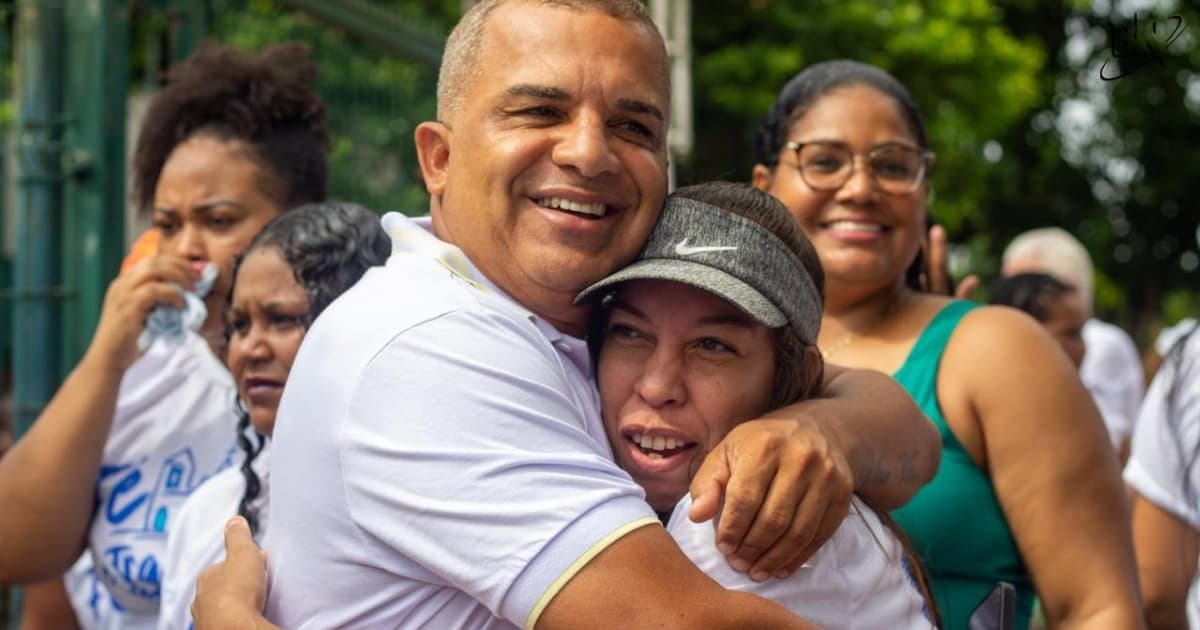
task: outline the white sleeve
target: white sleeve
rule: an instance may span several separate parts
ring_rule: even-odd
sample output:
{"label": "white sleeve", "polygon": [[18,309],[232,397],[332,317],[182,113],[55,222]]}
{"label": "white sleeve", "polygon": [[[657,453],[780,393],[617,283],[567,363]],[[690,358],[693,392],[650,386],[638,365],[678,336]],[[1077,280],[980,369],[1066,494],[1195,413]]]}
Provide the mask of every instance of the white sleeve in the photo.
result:
{"label": "white sleeve", "polygon": [[686,515],[692,505],[690,496],[685,496],[676,507],[668,524],[668,531],[692,562],[725,588],[754,594],[777,603],[818,626],[828,628],[884,628],[888,627],[933,628],[921,595],[904,565],[902,545],[865,503],[854,496],[849,512],[836,532],[787,579],[770,578],[762,583],[732,569],[715,546],[715,521],[694,524]]}
{"label": "white sleeve", "polygon": [[1200,332],[1190,338],[1181,355],[1167,358],[1150,386],[1137,421],[1129,460],[1124,471],[1124,478],[1140,494],[1160,507],[1176,515],[1194,527],[1200,529],[1200,410]]}
{"label": "white sleeve", "polygon": [[565,377],[559,356],[542,337],[508,318],[456,311],[426,322],[398,336],[367,364],[353,393],[338,442],[347,509],[366,540],[417,563],[518,626],[532,624],[558,588],[599,551],[624,534],[656,520],[638,485],[612,461],[609,447],[587,433],[587,408]]}
{"label": "white sleeve", "polygon": [[163,573],[157,629],[162,630],[188,630],[193,627],[190,606],[195,594],[195,581],[201,571],[224,558],[224,523],[236,513],[242,490],[240,470],[230,467],[204,483],[188,497],[170,524],[162,567]]}
{"label": "white sleeve", "polygon": [[1140,359],[1136,347],[1126,333],[1114,325],[1090,319],[1084,328],[1084,336],[1087,349],[1080,371],[1080,378],[1089,391],[1102,416],[1114,448],[1119,447],[1122,441],[1132,434],[1142,396],[1143,375]]}

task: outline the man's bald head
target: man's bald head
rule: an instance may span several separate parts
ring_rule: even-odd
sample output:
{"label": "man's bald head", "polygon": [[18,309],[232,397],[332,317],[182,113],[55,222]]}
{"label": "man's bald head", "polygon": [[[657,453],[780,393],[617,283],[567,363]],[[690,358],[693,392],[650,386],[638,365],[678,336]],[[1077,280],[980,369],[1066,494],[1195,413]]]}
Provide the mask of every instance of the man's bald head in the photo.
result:
{"label": "man's bald head", "polygon": [[[449,35],[444,49],[437,87],[437,119],[450,125],[461,108],[470,84],[476,76],[481,66],[480,57],[484,52],[484,34],[487,21],[493,10],[503,4],[514,2],[522,2],[537,6],[559,7],[580,11],[590,10],[601,11],[618,18],[640,24],[658,33],[647,7],[639,0],[483,0],[469,9],[463,16]],[[664,76],[668,76],[668,69],[664,66]],[[664,65],[667,57],[664,43]]]}

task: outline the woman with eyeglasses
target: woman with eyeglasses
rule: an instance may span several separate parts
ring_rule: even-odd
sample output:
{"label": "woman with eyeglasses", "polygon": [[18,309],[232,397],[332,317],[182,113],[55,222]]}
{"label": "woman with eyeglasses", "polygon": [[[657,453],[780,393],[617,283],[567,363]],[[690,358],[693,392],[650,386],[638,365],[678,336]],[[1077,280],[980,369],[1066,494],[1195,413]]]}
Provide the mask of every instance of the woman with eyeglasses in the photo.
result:
{"label": "woman with eyeglasses", "polygon": [[1128,520],[1117,468],[1098,414],[1071,365],[1050,336],[1027,316],[1009,308],[984,306],[921,292],[910,286],[908,272],[921,252],[930,186],[926,176],[934,161],[919,111],[906,88],[883,70],[849,60],[814,64],[786,84],[761,126],[756,141],[752,185],[778,197],[799,221],[819,254],[828,281],[819,344],[831,363],[892,373],[939,428],[944,445],[939,473],[895,516],[931,572],[934,594],[947,628],[966,628],[989,612],[981,603],[1001,580],[1016,586],[1016,629],[1027,628],[1035,595],[1041,598],[1051,627],[1132,628],[1141,627]]}

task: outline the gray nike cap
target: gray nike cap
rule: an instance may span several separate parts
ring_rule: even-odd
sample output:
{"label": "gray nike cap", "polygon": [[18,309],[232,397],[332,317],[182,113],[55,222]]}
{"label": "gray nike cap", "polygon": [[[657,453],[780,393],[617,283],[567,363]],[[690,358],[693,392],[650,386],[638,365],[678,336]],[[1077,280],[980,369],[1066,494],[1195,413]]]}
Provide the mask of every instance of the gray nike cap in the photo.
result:
{"label": "gray nike cap", "polygon": [[723,298],[763,325],[775,329],[789,324],[805,344],[816,343],[822,312],[822,297],[798,256],[781,240],[768,230],[755,222],[710,204],[682,197],[670,196],[650,237],[634,262],[585,289],[574,298],[576,304],[607,294],[618,284],[634,280],[669,280],[689,285]]}

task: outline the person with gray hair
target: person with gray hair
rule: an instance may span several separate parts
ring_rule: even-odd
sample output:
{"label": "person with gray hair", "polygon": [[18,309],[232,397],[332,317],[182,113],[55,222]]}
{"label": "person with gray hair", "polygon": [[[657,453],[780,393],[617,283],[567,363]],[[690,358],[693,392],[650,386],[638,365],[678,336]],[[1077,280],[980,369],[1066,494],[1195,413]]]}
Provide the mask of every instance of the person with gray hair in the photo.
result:
{"label": "person with gray hair", "polygon": [[1143,393],[1144,378],[1136,345],[1127,333],[1116,325],[1097,319],[1094,315],[1094,270],[1092,261],[1085,247],[1066,230],[1054,226],[1027,231],[1013,239],[1005,249],[1002,261],[1002,276],[1009,276],[1024,272],[1038,271],[1047,273],[1076,289],[1082,301],[1087,319],[1082,330],[1083,341],[1087,350],[1080,367],[1080,377],[1100,411],[1114,449],[1121,461],[1125,461]]}

